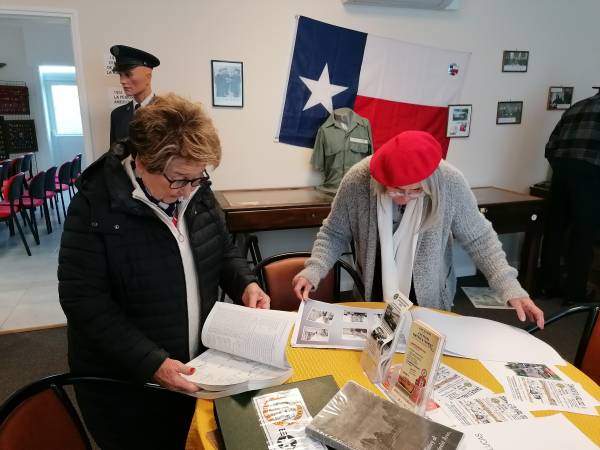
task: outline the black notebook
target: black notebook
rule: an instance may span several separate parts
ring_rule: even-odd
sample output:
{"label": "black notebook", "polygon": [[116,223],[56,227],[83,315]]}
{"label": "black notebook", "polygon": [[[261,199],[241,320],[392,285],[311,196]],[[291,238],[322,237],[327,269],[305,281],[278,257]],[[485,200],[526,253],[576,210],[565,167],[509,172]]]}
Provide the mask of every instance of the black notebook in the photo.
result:
{"label": "black notebook", "polygon": [[244,393],[214,400],[214,411],[218,426],[221,433],[226,450],[268,450],[266,438],[259,422],[258,416],[252,401],[253,397],[294,388],[298,388],[302,396],[308,410],[313,417],[329,402],[339,389],[333,377],[325,376]]}
{"label": "black notebook", "polygon": [[307,435],[334,449],[341,450],[421,450],[425,449],[436,450],[450,450],[457,449],[464,435],[459,431],[431,421],[413,413],[372,393],[354,382],[349,381],[314,418],[306,428]]}

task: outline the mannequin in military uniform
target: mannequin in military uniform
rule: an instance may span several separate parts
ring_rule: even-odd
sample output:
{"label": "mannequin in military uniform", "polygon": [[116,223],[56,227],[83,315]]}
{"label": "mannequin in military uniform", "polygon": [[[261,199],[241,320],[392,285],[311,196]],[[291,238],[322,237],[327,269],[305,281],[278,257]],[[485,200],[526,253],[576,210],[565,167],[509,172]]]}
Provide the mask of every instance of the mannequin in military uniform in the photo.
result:
{"label": "mannequin in military uniform", "polygon": [[110,51],[115,57],[115,63],[113,71],[119,75],[121,84],[126,95],[134,97],[132,101],[113,110],[111,114],[110,129],[110,143],[127,137],[128,133],[129,123],[132,119],[135,112],[139,107],[145,106],[153,100],[154,96],[151,85],[152,75],[153,68],[159,66],[160,60],[151,54],[141,50],[123,45],[116,45],[111,47]]}

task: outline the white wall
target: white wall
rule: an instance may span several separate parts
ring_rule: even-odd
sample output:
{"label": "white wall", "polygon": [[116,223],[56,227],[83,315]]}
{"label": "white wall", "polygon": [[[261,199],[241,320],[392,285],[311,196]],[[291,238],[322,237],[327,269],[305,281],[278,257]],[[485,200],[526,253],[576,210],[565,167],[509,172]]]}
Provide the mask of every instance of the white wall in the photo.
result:
{"label": "white wall", "polygon": [[[224,150],[223,162],[214,175],[214,188],[219,189],[315,185],[320,178],[309,168],[310,150],[276,143],[272,140],[280,111],[291,49],[295,14],[299,14],[358,30],[417,43],[473,52],[461,102],[473,104],[471,138],[454,140],[450,146],[448,160],[460,168],[474,186],[493,185],[525,192],[529,185],[546,178],[547,165],[543,157],[544,144],[561,113],[544,109],[549,85],[575,86],[575,101],[592,95],[600,70],[600,32],[596,22],[600,14],[600,2],[593,0],[562,1],[556,0],[463,0],[459,11],[426,11],[343,5],[341,0],[181,0],[169,3],[158,0],[83,2],[75,0],[19,0],[19,7],[69,8],[77,11],[94,150],[97,157],[108,147],[109,121],[108,87],[117,85],[116,77],[106,77],[103,72],[104,57],[111,45],[121,43],[143,48],[159,56],[162,62],[155,72],[154,87],[157,92],[173,91],[205,103],[219,128]],[[244,61],[245,104],[243,109],[211,108],[210,59]],[[274,233],[265,242],[264,253],[292,247],[309,246],[314,231],[296,233]],[[495,119],[497,100],[524,100],[523,124],[496,126]],[[501,73],[502,51],[508,49],[530,50],[528,73]],[[0,8],[17,5],[2,1]]]}
{"label": "white wall", "polygon": [[[81,137],[67,137],[68,144],[56,150],[57,158],[55,158],[50,148],[48,131],[46,125],[42,94],[39,76],[39,65],[74,65],[70,27],[68,20],[55,18],[39,18],[7,16],[0,18],[0,60],[8,64],[0,70],[0,80],[15,81],[22,81],[26,83],[29,89],[30,115],[35,122],[38,145],[38,151],[35,155],[34,162],[40,171],[53,165],[58,165],[82,151],[83,141]],[[64,158],[60,155],[69,156]]]}

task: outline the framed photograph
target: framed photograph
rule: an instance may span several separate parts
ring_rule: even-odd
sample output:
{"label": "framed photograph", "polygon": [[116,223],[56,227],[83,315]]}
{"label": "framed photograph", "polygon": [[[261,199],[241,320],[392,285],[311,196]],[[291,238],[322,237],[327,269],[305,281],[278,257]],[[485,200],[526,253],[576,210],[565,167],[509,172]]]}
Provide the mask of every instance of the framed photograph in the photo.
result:
{"label": "framed photograph", "polygon": [[212,80],[212,102],[213,106],[230,107],[243,107],[243,63],[229,61],[211,60]]}
{"label": "framed photograph", "polygon": [[455,105],[449,105],[448,110],[447,133],[446,137],[468,137],[470,132],[470,125],[472,108],[472,104],[459,104]]}
{"label": "framed photograph", "polygon": [[528,65],[529,51],[507,50],[503,52],[502,68],[502,72],[527,72]]}
{"label": "framed photograph", "polygon": [[547,110],[565,110],[571,107],[573,97],[573,93],[574,87],[555,86],[551,86],[548,93],[548,97]]}
{"label": "framed photograph", "polygon": [[498,102],[496,124],[520,124],[521,122],[523,106],[523,101],[502,101]]}

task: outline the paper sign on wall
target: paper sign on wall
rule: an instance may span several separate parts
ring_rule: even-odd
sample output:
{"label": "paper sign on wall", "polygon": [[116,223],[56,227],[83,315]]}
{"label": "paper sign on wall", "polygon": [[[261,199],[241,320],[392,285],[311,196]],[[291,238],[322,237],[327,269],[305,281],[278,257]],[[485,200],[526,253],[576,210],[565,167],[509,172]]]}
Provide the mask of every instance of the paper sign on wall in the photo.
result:
{"label": "paper sign on wall", "polygon": [[115,62],[115,56],[110,53],[106,53],[104,56],[104,68],[105,74],[106,76],[110,76],[114,75],[113,69]]}
{"label": "paper sign on wall", "polygon": [[109,103],[111,110],[115,108],[130,102],[132,98],[124,93],[123,89],[119,87],[120,88],[111,87],[108,91],[109,99]]}

